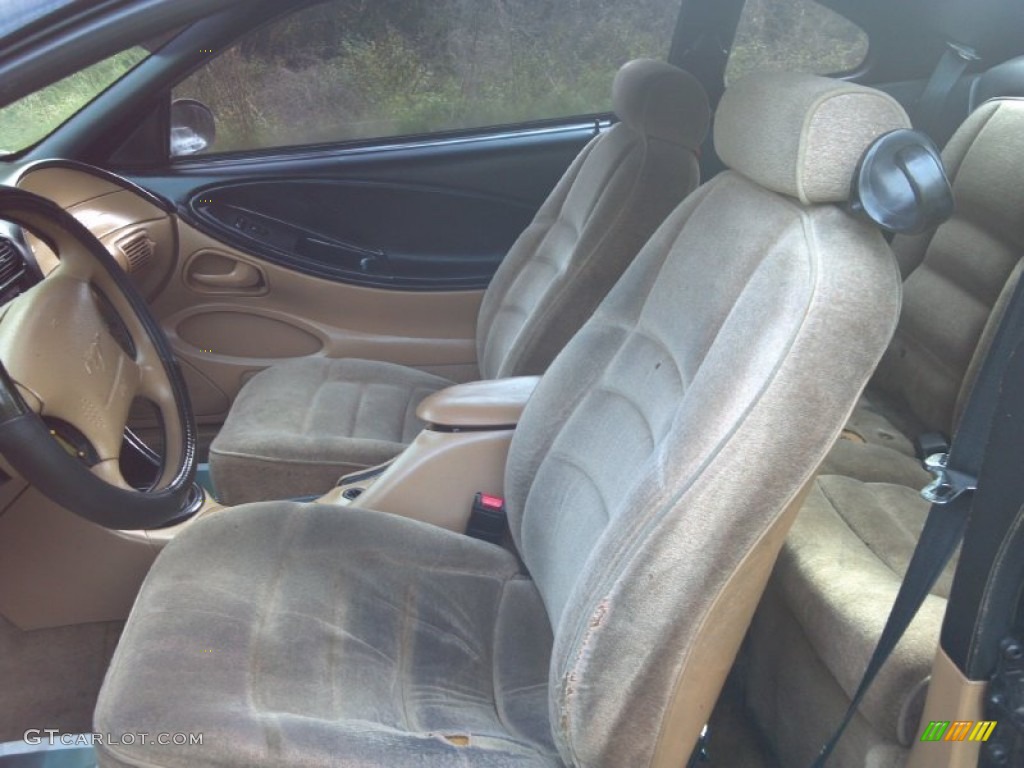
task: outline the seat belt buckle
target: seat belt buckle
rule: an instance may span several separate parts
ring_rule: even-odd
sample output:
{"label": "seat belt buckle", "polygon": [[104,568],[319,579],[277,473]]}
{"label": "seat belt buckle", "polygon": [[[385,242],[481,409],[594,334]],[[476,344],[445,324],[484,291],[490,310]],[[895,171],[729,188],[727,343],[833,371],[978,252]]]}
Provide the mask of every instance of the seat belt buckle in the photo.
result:
{"label": "seat belt buckle", "polygon": [[500,544],[504,538],[507,524],[507,518],[504,498],[492,495],[478,492],[475,496],[470,516],[466,530],[468,536],[486,541],[495,544]]}
{"label": "seat belt buckle", "polygon": [[977,479],[968,474],[954,470],[948,468],[948,453],[938,453],[927,457],[924,461],[925,469],[931,473],[935,479],[920,492],[924,499],[935,505],[947,505],[963,494],[977,490]]}

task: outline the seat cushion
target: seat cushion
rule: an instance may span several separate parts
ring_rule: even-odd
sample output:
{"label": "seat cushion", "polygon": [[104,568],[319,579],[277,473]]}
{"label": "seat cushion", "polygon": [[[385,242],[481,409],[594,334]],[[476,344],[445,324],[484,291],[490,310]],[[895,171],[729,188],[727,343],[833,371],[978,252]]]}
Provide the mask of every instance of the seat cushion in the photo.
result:
{"label": "seat cushion", "polygon": [[[750,631],[747,660],[745,680],[747,705],[761,732],[777,757],[779,766],[802,768],[812,765],[822,745],[826,743],[845,714],[850,702],[849,694],[837,683],[833,674],[816,653],[800,623],[780,595],[777,582],[770,582],[761,600]],[[853,768],[906,768],[909,750],[883,735],[859,712],[854,717],[836,748],[828,766]]]}
{"label": "seat cushion", "polygon": [[865,482],[901,485],[918,490],[930,482],[931,477],[916,457],[911,435],[919,435],[924,431],[906,412],[887,402],[885,397],[876,393],[869,393],[862,397],[848,420],[841,437],[830,451],[820,469],[821,475],[841,475]]}
{"label": "seat cushion", "polygon": [[869,392],[862,397],[848,420],[844,432],[855,441],[882,446],[907,456],[915,457],[913,438],[925,432],[925,428],[908,413],[906,409],[888,401],[886,397],[880,393]]}
{"label": "seat cushion", "polygon": [[275,366],[258,374],[242,389],[210,451],[211,475],[220,500],[229,505],[272,499],[292,498],[325,492],[344,474],[380,464],[396,456],[424,426],[416,416],[416,407],[427,395],[454,384],[447,379],[399,365],[366,360],[310,358]]}
{"label": "seat cushion", "polygon": [[189,528],[168,546],[150,572],[108,672],[94,726],[118,742],[122,733],[203,733],[202,746],[104,746],[98,750],[102,766],[361,766],[560,766],[552,744],[547,713],[547,680],[552,634],[537,590],[521,573],[516,558],[499,547],[407,519],[358,509],[277,501],[217,513]]}
{"label": "seat cushion", "polygon": [[[845,477],[819,476],[780,554],[773,579],[786,605],[799,622],[818,658],[824,663],[849,698],[854,693],[884,625],[930,507],[914,489],[894,484],[868,483]],[[881,734],[894,743],[908,744],[917,726],[923,704],[923,684],[930,674],[955,563],[948,567],[862,703],[861,712]],[[769,638],[755,638],[755,642],[770,642]]]}

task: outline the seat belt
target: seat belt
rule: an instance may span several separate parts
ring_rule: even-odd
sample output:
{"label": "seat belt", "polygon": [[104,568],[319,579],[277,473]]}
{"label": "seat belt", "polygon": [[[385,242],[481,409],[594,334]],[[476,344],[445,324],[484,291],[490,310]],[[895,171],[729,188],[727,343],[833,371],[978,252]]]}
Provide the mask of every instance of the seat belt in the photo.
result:
{"label": "seat belt", "polygon": [[976,52],[970,47],[947,41],[947,46],[916,103],[915,116],[915,126],[934,137],[938,137],[941,131],[942,112],[951,91],[970,63],[980,60]]}
{"label": "seat belt", "polygon": [[[855,714],[871,684],[909,626],[962,539],[991,435],[993,422],[1008,362],[1013,352],[1024,345],[1024,278],[1017,284],[970,395],[948,454],[938,454],[928,458],[924,464],[936,477],[921,493],[932,504],[927,519],[881,636],[850,704],[841,722],[814,762],[811,768],[823,768]],[[1007,382],[1007,386],[1024,386],[1024,382]]]}

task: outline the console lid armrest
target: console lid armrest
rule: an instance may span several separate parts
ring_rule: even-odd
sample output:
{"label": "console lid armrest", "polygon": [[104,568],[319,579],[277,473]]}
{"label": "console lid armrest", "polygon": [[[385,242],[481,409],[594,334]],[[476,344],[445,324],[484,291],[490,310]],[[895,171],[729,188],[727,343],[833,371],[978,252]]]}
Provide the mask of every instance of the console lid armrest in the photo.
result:
{"label": "console lid armrest", "polygon": [[430,395],[420,403],[417,409],[417,416],[431,427],[450,428],[475,428],[514,427],[539,380],[538,376],[481,381],[455,385]]}

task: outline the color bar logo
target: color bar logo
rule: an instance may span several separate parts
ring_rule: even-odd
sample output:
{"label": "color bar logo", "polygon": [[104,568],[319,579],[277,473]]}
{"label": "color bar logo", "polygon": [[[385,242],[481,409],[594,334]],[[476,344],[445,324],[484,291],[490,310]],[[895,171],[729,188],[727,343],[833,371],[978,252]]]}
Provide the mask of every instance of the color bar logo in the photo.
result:
{"label": "color bar logo", "polygon": [[977,742],[987,742],[997,725],[997,721],[931,721],[924,730],[921,738],[921,742],[937,742],[941,741],[954,742],[972,741]]}

